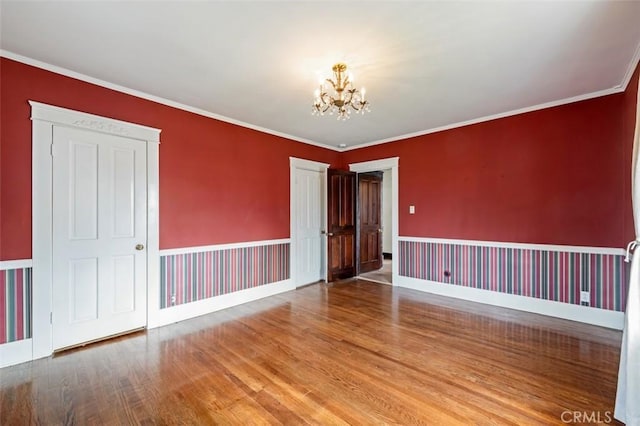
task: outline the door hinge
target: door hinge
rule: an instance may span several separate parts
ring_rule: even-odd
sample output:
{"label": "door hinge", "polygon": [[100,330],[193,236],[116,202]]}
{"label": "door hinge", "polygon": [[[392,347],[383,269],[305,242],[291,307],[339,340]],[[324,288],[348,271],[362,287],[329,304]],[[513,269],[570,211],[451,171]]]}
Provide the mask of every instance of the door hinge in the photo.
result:
{"label": "door hinge", "polygon": [[50,312],[50,324],[52,324],[52,312]]}
{"label": "door hinge", "polygon": [[53,143],[51,143],[50,148],[50,154],[53,158]]}

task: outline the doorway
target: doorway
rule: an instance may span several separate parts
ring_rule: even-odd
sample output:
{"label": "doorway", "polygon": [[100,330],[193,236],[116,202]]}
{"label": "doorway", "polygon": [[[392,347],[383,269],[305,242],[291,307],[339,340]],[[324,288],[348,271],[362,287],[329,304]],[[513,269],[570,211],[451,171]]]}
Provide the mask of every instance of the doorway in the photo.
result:
{"label": "doorway", "polygon": [[[111,319],[103,321],[97,334],[81,337],[90,340],[112,334],[153,324],[159,313],[159,214],[158,207],[160,130],[135,124],[30,101],[32,123],[32,256],[33,260],[32,327],[32,359],[49,356],[56,349],[76,343],[69,341],[54,339],[54,335],[63,336],[63,326],[54,334],[54,322],[71,319],[81,322],[100,312],[102,302],[112,302],[113,312],[130,312],[132,304],[136,307],[135,322],[126,320],[115,329],[108,328],[119,321]],[[63,237],[74,243],[87,244],[101,224],[93,220],[96,216],[105,214],[99,206],[98,174],[107,171],[105,167],[109,162],[114,167],[133,173],[135,177],[126,181],[112,179],[107,186],[121,188],[121,192],[106,189],[107,205],[134,203],[126,194],[131,180],[139,180],[145,190],[138,187],[143,203],[133,216],[121,215],[111,216],[116,244],[122,241],[128,249],[112,257],[111,270],[104,273],[116,275],[119,285],[112,289],[122,296],[93,294],[96,286],[83,288],[61,281],[54,286],[54,273],[63,269],[78,282],[91,281],[101,254],[90,255],[80,247],[70,248],[61,242]],[[69,186],[72,182],[79,191],[77,201],[54,200],[54,190],[52,183],[65,181],[54,175],[54,162],[60,159],[59,154],[75,163],[77,167],[67,168],[67,194],[74,194]],[[64,313],[56,304],[65,297],[75,300],[74,307]],[[98,161],[103,140],[115,143],[106,142],[107,163]],[[80,255],[77,259],[67,255],[65,264],[60,263],[59,256],[72,253],[75,249]],[[119,177],[128,175],[112,167],[112,172]],[[129,286],[131,279],[141,281],[141,285]],[[141,233],[131,232],[131,226],[140,228]],[[65,166],[57,165],[56,171],[65,171]],[[133,235],[135,241],[125,238],[125,234]],[[82,300],[90,300],[92,304],[82,305]],[[142,257],[142,263],[134,260],[136,256]],[[60,216],[56,216],[54,209],[59,209]],[[141,157],[137,167],[135,157]],[[136,249],[137,244],[143,245],[141,250]],[[95,193],[98,198],[86,195]],[[95,213],[91,206],[100,209]],[[137,221],[136,216],[146,219]],[[110,181],[108,176],[102,182]]]}
{"label": "doorway", "polygon": [[358,268],[357,269],[359,275],[379,270],[382,268],[383,260],[382,244],[383,228],[382,218],[383,210],[383,197],[382,196],[383,172],[367,172],[357,174],[357,179],[358,185],[356,211],[358,240],[357,249]]}
{"label": "doorway", "polygon": [[383,258],[381,268],[373,271],[361,273],[359,276],[374,281],[386,284],[393,284],[397,275],[398,267],[398,258],[397,254],[398,240],[398,190],[399,186],[398,169],[399,157],[390,158],[357,163],[353,163],[349,165],[350,171],[358,173],[363,173],[379,172],[383,174],[382,181],[382,216],[381,224],[382,256]]}

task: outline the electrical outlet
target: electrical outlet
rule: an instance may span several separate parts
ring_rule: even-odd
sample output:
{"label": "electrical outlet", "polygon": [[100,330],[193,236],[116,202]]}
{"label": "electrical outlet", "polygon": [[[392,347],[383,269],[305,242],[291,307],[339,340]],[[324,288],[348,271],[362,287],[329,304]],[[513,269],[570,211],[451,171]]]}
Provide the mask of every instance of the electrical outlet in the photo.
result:
{"label": "electrical outlet", "polygon": [[177,296],[173,295],[171,297],[171,305],[175,305],[176,301],[176,297]]}
{"label": "electrical outlet", "polygon": [[409,208],[409,214],[415,214],[415,207],[414,205],[410,205]]}
{"label": "electrical outlet", "polygon": [[583,303],[585,302],[588,303],[590,302],[590,292],[588,291],[581,291],[580,296],[580,302]]}

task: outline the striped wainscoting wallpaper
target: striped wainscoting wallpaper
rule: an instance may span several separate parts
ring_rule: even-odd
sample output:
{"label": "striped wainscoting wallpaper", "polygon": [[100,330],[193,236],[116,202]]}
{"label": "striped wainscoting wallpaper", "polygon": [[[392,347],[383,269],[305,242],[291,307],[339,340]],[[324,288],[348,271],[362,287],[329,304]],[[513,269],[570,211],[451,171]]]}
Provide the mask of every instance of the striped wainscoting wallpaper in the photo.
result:
{"label": "striped wainscoting wallpaper", "polygon": [[532,249],[478,246],[462,244],[401,240],[399,244],[399,274],[408,277],[548,300],[580,305],[580,291],[590,291],[590,299],[588,306],[617,311],[623,311],[626,304],[626,293],[629,269],[622,255],[568,252]]}
{"label": "striped wainscoting wallpaper", "polygon": [[290,257],[290,243],[285,243],[199,252],[183,254],[161,255],[161,286],[160,290],[161,296],[160,305],[162,309],[172,306],[188,303],[221,295],[289,279],[290,275],[289,261]]}
{"label": "striped wainscoting wallpaper", "polygon": [[29,267],[24,268],[0,270],[0,344],[31,338],[31,319],[32,269]]}

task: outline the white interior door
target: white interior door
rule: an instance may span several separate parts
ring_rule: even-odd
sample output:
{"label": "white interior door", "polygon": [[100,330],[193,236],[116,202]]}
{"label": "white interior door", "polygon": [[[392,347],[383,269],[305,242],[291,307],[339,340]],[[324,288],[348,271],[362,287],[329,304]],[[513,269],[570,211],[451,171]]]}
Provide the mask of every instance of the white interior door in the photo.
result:
{"label": "white interior door", "polygon": [[297,169],[296,178],[297,204],[296,227],[296,275],[297,286],[303,285],[319,281],[323,278],[324,262],[323,236],[321,232],[323,228],[322,216],[323,202],[323,173],[313,170]]}
{"label": "white interior door", "polygon": [[146,325],[146,201],[146,144],[142,141],[84,130],[53,126],[53,213],[53,265],[52,326],[54,350],[94,340],[142,327]]}

